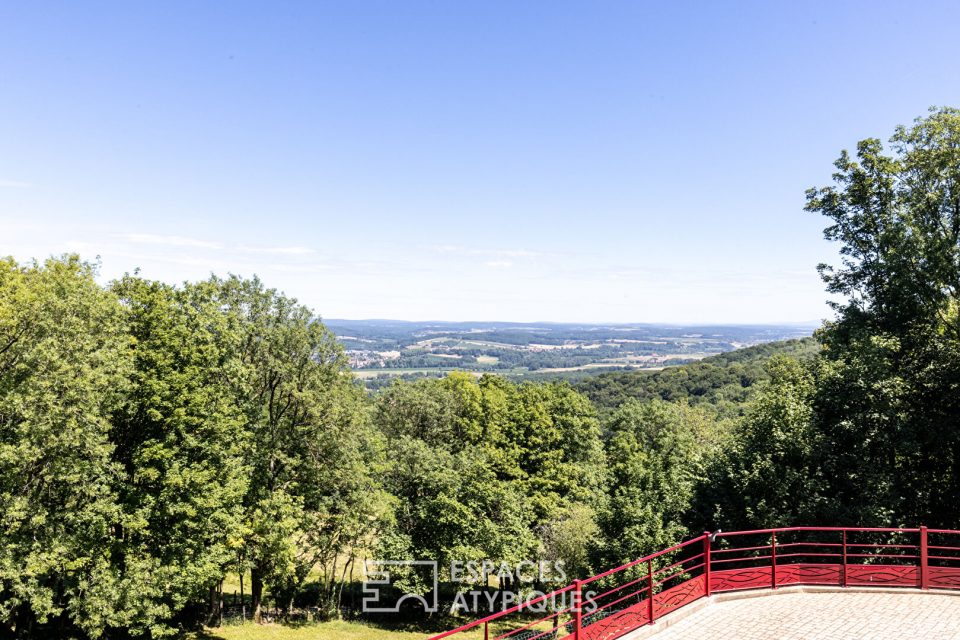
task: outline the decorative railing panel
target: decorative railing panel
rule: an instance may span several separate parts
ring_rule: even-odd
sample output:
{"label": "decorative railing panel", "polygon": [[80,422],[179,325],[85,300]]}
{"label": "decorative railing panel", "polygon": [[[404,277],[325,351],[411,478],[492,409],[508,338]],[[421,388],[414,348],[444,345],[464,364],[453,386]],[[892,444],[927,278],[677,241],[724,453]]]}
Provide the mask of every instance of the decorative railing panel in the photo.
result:
{"label": "decorative railing panel", "polygon": [[[845,587],[896,587],[926,589],[960,589],[960,531],[928,528],[833,528],[795,527],[706,534],[573,584],[552,593],[435,636],[431,640],[482,632],[484,640],[612,640],[711,594],[754,589],[773,589],[795,585],[823,585]],[[561,603],[548,612],[532,613],[548,603]]]}

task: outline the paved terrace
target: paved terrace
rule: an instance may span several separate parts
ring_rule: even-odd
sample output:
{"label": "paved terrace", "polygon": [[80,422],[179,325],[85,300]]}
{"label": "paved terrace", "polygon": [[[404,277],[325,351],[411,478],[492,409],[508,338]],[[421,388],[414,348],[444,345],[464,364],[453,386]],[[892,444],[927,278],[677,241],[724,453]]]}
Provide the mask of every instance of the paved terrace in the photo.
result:
{"label": "paved terrace", "polygon": [[771,592],[756,592],[727,599],[721,596],[691,606],[689,612],[681,610],[654,625],[627,635],[624,640],[766,640],[960,640],[960,594],[872,589],[868,591],[859,589],[823,591],[801,591],[790,589],[775,594]]}

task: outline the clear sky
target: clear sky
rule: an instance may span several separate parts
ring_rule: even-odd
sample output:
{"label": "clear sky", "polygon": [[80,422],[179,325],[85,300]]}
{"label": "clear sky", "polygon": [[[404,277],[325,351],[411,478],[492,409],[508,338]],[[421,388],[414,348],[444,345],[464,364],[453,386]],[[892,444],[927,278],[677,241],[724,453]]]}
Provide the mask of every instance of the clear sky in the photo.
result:
{"label": "clear sky", "polygon": [[821,240],[822,220],[802,211],[805,188],[828,183],[835,157],[864,137],[888,138],[896,125],[924,114],[930,105],[960,106],[960,2],[493,2],[379,2],[1,2],[0,7],[0,254],[26,259],[71,251],[101,261],[104,280],[140,266],[145,276],[170,281],[202,278],[211,272],[256,274],[328,317],[532,321],[764,322],[815,320],[829,315],[815,264],[835,260],[836,248]]}

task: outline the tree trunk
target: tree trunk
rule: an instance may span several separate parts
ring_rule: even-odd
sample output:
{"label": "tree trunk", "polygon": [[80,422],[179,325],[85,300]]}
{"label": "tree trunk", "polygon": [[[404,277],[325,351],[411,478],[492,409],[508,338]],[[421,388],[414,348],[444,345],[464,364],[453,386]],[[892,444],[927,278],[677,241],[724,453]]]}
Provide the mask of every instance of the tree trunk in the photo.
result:
{"label": "tree trunk", "polygon": [[261,605],[263,586],[261,571],[256,567],[251,567],[251,603],[253,619],[258,624],[262,622],[262,616]]}
{"label": "tree trunk", "polygon": [[241,617],[242,622],[246,622],[246,606],[244,588],[244,571],[242,567],[239,574],[240,588],[240,595]]}
{"label": "tree trunk", "polygon": [[211,627],[215,627],[219,626],[220,613],[219,608],[220,600],[217,586],[215,585],[209,587],[209,603],[207,625]]}
{"label": "tree trunk", "polygon": [[27,605],[20,605],[17,610],[15,617],[16,637],[24,640],[35,637],[34,633],[34,629],[36,625],[36,617],[32,609]]}

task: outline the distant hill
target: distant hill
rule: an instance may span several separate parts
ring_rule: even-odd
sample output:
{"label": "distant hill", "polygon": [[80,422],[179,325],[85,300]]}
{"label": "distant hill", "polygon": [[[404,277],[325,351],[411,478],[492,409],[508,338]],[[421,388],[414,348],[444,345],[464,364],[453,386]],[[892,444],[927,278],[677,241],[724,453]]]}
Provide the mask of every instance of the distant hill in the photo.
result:
{"label": "distant hill", "polygon": [[769,378],[765,368],[766,362],[775,355],[780,354],[800,359],[812,358],[821,348],[813,337],[766,343],[708,357],[695,363],[665,368],[659,371],[621,371],[601,374],[576,381],[574,387],[589,397],[603,413],[610,412],[632,397],[643,401],[658,397],[666,401],[687,400],[692,405],[705,403],[714,406],[721,414],[728,416],[741,414],[745,404],[756,391],[757,385]]}

